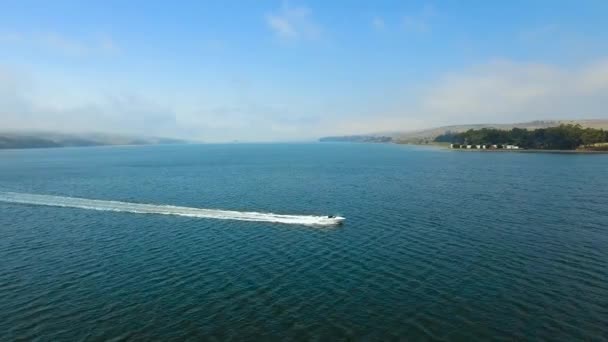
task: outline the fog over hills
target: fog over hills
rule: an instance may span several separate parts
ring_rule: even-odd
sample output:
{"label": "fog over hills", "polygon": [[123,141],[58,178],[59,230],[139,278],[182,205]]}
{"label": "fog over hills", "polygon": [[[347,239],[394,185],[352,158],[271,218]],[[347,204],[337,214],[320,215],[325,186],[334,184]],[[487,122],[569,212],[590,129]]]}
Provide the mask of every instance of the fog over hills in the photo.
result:
{"label": "fog over hills", "polygon": [[0,132],[0,149],[42,148],[63,147],[80,147],[93,146],[116,145],[139,145],[164,144],[187,143],[187,141],[178,139],[155,137],[147,137],[100,133],[82,133],[80,134],[74,133],[42,132],[30,131],[16,131],[14,132]]}

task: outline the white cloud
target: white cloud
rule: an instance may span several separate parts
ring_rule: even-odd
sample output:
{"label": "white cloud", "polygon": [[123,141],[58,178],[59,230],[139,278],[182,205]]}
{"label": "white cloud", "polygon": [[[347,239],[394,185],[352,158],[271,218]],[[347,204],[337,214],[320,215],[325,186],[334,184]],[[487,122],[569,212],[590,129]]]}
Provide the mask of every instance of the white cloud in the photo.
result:
{"label": "white cloud", "polygon": [[19,42],[23,40],[23,36],[19,33],[13,32],[0,32],[0,43],[12,43]]}
{"label": "white cloud", "polygon": [[85,39],[78,39],[54,32],[50,31],[46,32],[29,33],[19,32],[0,32],[0,44],[12,46],[18,45],[28,48],[39,49],[68,56],[77,57],[100,55],[113,55],[121,52],[121,50],[117,43],[109,36],[104,34],[92,36]]}
{"label": "white cloud", "polygon": [[384,19],[378,16],[376,16],[372,19],[371,23],[372,27],[376,30],[378,31],[382,31],[386,29],[386,25]]}
{"label": "white cloud", "polygon": [[546,24],[544,25],[538,26],[530,28],[523,30],[519,33],[519,37],[522,41],[532,43],[537,43],[548,38],[555,37],[555,35],[559,34],[559,26],[552,24]]}
{"label": "white cloud", "polygon": [[269,27],[279,39],[286,41],[305,40],[310,40],[319,39],[321,32],[321,27],[313,20],[311,10],[305,7],[291,7],[286,1],[279,10],[273,13],[267,14],[265,18],[266,22]]}
{"label": "white cloud", "polygon": [[78,56],[86,54],[88,51],[88,47],[81,43],[58,34],[54,33],[45,33],[36,38],[38,43],[40,43],[53,50],[70,55],[78,55]]}
{"label": "white cloud", "polygon": [[430,5],[425,5],[419,12],[406,15],[403,19],[403,23],[406,30],[417,33],[425,33],[431,31],[431,21],[437,14],[437,13],[434,7]]}
{"label": "white cloud", "polygon": [[121,48],[119,46],[113,38],[107,35],[101,35],[99,38],[98,44],[98,48],[100,51],[105,52],[109,54],[117,54],[121,52]]}

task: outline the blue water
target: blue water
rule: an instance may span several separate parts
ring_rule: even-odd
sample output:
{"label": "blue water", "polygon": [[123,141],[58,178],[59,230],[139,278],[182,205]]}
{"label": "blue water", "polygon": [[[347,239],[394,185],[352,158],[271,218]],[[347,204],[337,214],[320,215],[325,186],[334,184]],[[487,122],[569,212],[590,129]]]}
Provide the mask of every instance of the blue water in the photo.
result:
{"label": "blue water", "polygon": [[0,151],[0,191],[203,208],[305,215],[338,214],[347,218],[344,226],[331,228],[64,208],[0,202],[0,340],[170,339],[265,340],[273,339],[460,340],[516,339],[545,340],[608,340],[608,155],[583,155],[459,152],[431,148],[366,144],[240,144],[130,147],[106,147]]}

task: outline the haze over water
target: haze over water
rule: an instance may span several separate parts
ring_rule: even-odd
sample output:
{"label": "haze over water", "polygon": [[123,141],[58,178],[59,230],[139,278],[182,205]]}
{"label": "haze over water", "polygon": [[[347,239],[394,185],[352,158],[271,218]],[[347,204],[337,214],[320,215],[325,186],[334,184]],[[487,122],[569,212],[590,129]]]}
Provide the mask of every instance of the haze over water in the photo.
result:
{"label": "haze over water", "polygon": [[0,151],[0,191],[188,207],[308,215],[338,214],[347,218],[344,226],[333,228],[100,211],[0,202],[0,340],[43,338],[47,340],[116,339],[314,339],[493,339],[600,340],[608,338],[608,180],[608,155],[583,155],[456,152],[431,148],[390,145],[340,144],[238,144],[169,146],[77,148]]}

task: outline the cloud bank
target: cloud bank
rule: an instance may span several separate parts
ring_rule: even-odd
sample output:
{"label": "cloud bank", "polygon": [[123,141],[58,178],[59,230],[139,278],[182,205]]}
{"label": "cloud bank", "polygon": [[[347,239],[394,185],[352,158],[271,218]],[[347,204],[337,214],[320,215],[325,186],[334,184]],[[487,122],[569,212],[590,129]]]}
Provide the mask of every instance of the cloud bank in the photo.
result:
{"label": "cloud bank", "polygon": [[[95,94],[88,96],[83,93],[76,93],[74,89],[55,89],[26,72],[20,72],[0,67],[0,118],[3,130],[32,130],[70,132],[98,132],[135,133],[151,135],[180,133],[178,129],[175,115],[170,108],[163,106],[135,93],[129,94]],[[79,94],[73,97],[69,94]]]}
{"label": "cloud bank", "polygon": [[36,50],[42,50],[51,52],[66,56],[77,57],[82,57],[94,55],[115,55],[121,52],[120,48],[113,38],[105,34],[100,34],[82,39],[77,39],[55,32],[47,31],[45,32],[0,32],[0,43],[6,48],[11,48],[16,46],[25,47]]}
{"label": "cloud bank", "polygon": [[543,64],[517,63],[505,60],[493,61],[483,65],[475,66],[463,71],[445,75],[427,89],[421,99],[420,110],[439,121],[462,122],[508,122],[537,119],[585,118],[606,117],[608,105],[608,58],[580,67],[566,68]]}
{"label": "cloud bank", "polygon": [[547,119],[606,118],[608,105],[608,57],[580,67],[563,67],[545,64],[522,63],[506,60],[498,60],[447,73],[427,83],[407,88],[402,98],[386,98],[382,104],[370,103],[366,110],[355,113],[349,112],[350,104],[340,103],[313,109],[291,107],[287,104],[277,105],[259,100],[230,102],[223,105],[208,105],[194,104],[187,109],[172,100],[155,97],[151,94],[133,92],[111,93],[85,93],[86,96],[74,96],[75,92],[68,89],[58,91],[32,74],[0,67],[0,119],[3,129],[75,131],[95,131],[194,138],[210,141],[263,141],[315,139],[320,136],[334,134],[368,133],[378,131],[410,130],[450,124],[483,123],[503,123]]}

